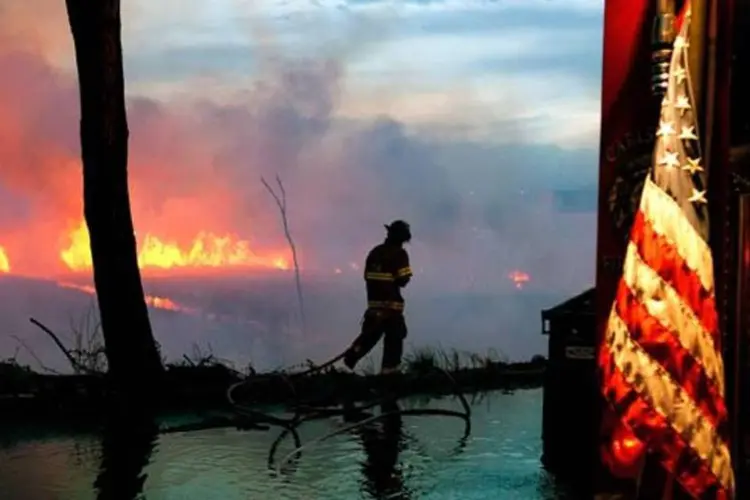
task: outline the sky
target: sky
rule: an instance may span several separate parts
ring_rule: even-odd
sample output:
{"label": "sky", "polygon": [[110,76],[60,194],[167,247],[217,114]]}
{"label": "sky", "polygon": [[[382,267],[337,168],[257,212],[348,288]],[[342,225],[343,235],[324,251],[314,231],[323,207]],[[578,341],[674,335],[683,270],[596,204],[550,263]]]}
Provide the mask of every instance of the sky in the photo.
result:
{"label": "sky", "polygon": [[[122,5],[124,55],[130,131],[130,182],[136,233],[187,246],[200,234],[233,235],[269,258],[288,253],[276,208],[259,179],[280,176],[287,192],[289,218],[305,273],[320,275],[343,272],[357,288],[364,253],[382,238],[382,224],[401,217],[412,223],[415,239],[409,249],[417,276],[408,293],[414,296],[490,297],[492,301],[509,294],[551,294],[562,299],[593,284],[603,1],[598,0],[379,0],[210,0],[130,0]],[[56,277],[67,270],[59,258],[82,217],[77,128],[78,100],[72,44],[63,2],[51,0],[0,1],[0,244],[17,274]],[[505,345],[511,356],[524,356],[540,348],[540,340],[508,342],[509,333],[493,333],[506,319],[488,309],[477,346]],[[507,276],[515,270],[530,274],[530,282],[519,292]],[[527,328],[538,323],[537,301],[522,310]],[[466,318],[477,320],[467,305]],[[420,314],[435,316],[426,306]]]}

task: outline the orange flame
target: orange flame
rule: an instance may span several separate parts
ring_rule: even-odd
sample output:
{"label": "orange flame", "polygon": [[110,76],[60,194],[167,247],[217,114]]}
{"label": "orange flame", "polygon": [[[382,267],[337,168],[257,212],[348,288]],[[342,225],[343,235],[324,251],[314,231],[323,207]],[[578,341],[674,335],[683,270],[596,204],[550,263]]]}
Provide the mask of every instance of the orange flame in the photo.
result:
{"label": "orange flame", "polygon": [[[192,312],[192,309],[180,305],[168,298],[150,295],[145,295],[146,304],[154,308],[182,312]],[[58,282],[57,285],[62,288],[77,290],[90,295],[95,295],[96,291],[93,286],[76,284],[67,282]]]}
{"label": "orange flame", "polygon": [[11,269],[9,259],[5,250],[1,245],[0,248],[0,273],[9,273]]}
{"label": "orange flame", "polygon": [[[286,270],[290,269],[289,260],[281,254],[262,256],[253,252],[248,241],[236,239],[231,236],[218,236],[209,232],[200,232],[186,249],[173,242],[165,242],[149,233],[141,240],[138,253],[138,264],[141,269],[155,268],[159,269],[237,267],[260,268]],[[78,271],[90,269],[92,264],[89,235],[86,224],[82,221],[69,235],[70,245],[60,252],[60,258],[71,271]]]}
{"label": "orange flame", "polygon": [[530,276],[526,273],[518,270],[514,270],[508,274],[508,278],[514,283],[517,289],[522,289],[526,283],[530,282]]}

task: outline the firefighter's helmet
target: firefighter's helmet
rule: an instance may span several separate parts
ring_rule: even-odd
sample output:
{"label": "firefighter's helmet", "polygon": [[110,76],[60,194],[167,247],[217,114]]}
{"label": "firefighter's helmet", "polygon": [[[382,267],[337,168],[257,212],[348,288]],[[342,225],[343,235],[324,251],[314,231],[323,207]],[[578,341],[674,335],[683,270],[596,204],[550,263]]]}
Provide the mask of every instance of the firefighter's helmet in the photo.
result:
{"label": "firefighter's helmet", "polygon": [[408,223],[402,220],[396,220],[389,225],[385,225],[387,232],[388,238],[402,243],[409,242],[412,237],[410,227]]}

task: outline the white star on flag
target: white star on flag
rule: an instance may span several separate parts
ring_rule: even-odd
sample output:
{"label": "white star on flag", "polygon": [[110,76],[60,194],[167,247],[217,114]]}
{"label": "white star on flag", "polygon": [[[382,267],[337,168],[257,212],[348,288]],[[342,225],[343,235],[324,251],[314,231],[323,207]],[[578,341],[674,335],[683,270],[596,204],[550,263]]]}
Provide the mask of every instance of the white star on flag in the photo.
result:
{"label": "white star on flag", "polygon": [[664,155],[661,158],[658,162],[660,165],[670,169],[677,167],[680,165],[678,153],[669,151],[665,151]]}
{"label": "white star on flag", "polygon": [[687,160],[687,164],[682,167],[682,170],[686,171],[690,174],[693,175],[700,172],[703,172],[703,168],[700,164],[700,158],[695,158],[695,159],[688,157]]}
{"label": "white star on flag", "polygon": [[688,201],[693,203],[700,204],[707,204],[706,194],[705,190],[700,191],[694,188],[693,189],[693,193],[688,199]]}
{"label": "white star on flag", "polygon": [[674,107],[680,111],[680,115],[683,116],[685,112],[691,109],[690,103],[688,97],[684,95],[678,96]]}
{"label": "white star on flag", "polygon": [[694,131],[695,127],[693,126],[682,126],[679,138],[683,140],[698,140],[698,138]]}
{"label": "white star on flag", "polygon": [[664,137],[674,135],[676,131],[673,126],[670,122],[661,121],[659,128],[657,132],[657,137]]}

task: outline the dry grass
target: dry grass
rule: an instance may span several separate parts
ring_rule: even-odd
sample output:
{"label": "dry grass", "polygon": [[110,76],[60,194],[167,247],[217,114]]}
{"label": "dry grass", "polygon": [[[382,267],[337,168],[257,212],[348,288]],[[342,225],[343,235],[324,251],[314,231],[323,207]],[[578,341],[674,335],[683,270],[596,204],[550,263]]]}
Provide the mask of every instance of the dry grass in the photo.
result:
{"label": "dry grass", "polygon": [[96,304],[92,301],[86,313],[77,321],[70,319],[70,334],[72,347],[68,349],[74,361],[73,369],[77,372],[84,372],[102,374],[107,371],[107,360],[102,332]]}
{"label": "dry grass", "polygon": [[485,369],[509,363],[507,357],[492,349],[484,355],[456,350],[443,350],[439,348],[421,347],[411,351],[404,356],[404,367],[406,372],[417,373],[427,373],[439,368],[451,372],[469,369]]}
{"label": "dry grass", "polygon": [[[76,374],[104,374],[107,370],[107,361],[102,331],[95,302],[92,302],[86,313],[77,322],[71,319],[69,333],[60,346],[65,352]],[[402,365],[406,374],[428,374],[440,369],[450,372],[490,369],[510,364],[507,356],[492,349],[483,355],[454,349],[446,350],[439,347],[418,347],[405,354]],[[181,359],[171,362],[162,357],[162,361],[168,369],[211,369],[222,368],[241,376],[259,375],[251,363],[239,369],[229,360],[215,356],[211,343],[204,346],[194,343],[190,354],[183,355]],[[362,360],[357,371],[366,376],[378,374],[379,359],[371,355]],[[272,370],[264,375],[287,374],[314,368],[317,364],[308,359],[303,363],[288,367]],[[26,349],[44,372],[56,374],[60,374],[44,366],[34,352],[21,339],[17,338],[20,347]],[[0,360],[0,376],[5,371],[19,367],[15,360],[18,353],[18,348],[14,356],[6,360]],[[332,366],[319,373],[323,374],[339,371],[336,367]],[[543,361],[543,357],[535,356],[530,362],[535,363]],[[24,367],[30,372],[30,368]]]}
{"label": "dry grass", "polygon": [[232,361],[216,356],[210,343],[205,348],[196,343],[192,343],[191,355],[184,354],[180,360],[173,362],[169,362],[163,361],[167,369],[222,369],[240,376],[249,376],[257,374],[255,369],[250,363],[240,370],[236,366]]}

